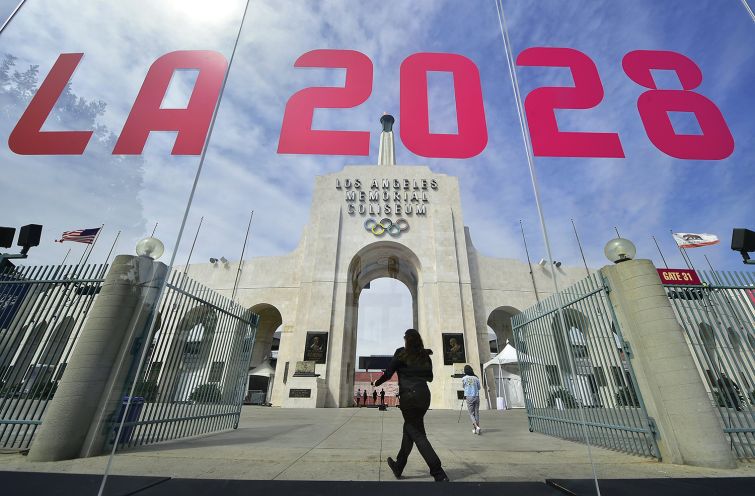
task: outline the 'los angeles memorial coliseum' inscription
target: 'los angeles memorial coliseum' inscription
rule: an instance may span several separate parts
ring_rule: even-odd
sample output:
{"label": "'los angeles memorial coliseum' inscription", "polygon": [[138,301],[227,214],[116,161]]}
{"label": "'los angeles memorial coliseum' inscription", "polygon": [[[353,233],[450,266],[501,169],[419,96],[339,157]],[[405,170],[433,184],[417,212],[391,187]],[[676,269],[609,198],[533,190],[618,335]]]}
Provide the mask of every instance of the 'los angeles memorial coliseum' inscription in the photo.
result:
{"label": "'los angeles memorial coliseum' inscription", "polygon": [[403,215],[410,216],[414,215],[423,216],[427,214],[427,203],[429,203],[429,191],[438,191],[438,183],[436,179],[372,179],[367,185],[359,179],[346,179],[336,178],[336,190],[343,191],[347,205],[347,210],[350,215]]}

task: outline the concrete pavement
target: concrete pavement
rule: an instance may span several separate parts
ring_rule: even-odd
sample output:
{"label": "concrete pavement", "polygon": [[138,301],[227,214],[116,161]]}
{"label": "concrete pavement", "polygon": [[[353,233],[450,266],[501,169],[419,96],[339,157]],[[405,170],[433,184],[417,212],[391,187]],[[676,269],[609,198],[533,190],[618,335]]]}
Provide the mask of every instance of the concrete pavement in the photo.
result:
{"label": "concrete pavement", "polygon": [[[238,430],[144,447],[117,454],[111,473],[125,475],[150,475],[183,478],[290,480],[340,480],[395,481],[385,462],[386,456],[395,456],[400,444],[402,419],[397,409],[381,412],[374,408],[324,409],[290,409],[255,407],[244,407]],[[521,410],[481,412],[482,436],[474,436],[465,412],[457,424],[458,411],[434,410],[427,413],[426,426],[430,439],[453,481],[542,481],[547,478],[591,478],[592,471],[586,445],[528,432],[525,412]],[[733,470],[713,469],[667,464],[648,459],[592,447],[592,454],[598,478],[720,477],[755,476],[755,464],[741,463]],[[103,473],[108,461],[106,456],[58,462],[32,462],[20,454],[2,454],[0,458],[0,470],[88,473],[93,474]],[[415,449],[403,474],[410,480],[431,480],[424,462]]]}

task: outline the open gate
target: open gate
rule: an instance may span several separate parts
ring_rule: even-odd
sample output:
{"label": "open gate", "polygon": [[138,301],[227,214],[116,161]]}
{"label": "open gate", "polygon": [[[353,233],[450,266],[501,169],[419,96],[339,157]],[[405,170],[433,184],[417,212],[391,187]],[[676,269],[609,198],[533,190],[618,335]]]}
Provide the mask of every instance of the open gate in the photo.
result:
{"label": "open gate", "polygon": [[642,456],[659,457],[652,420],[648,416],[639,391],[630,360],[631,350],[623,338],[608,297],[607,285],[599,273],[595,273],[557,294],[551,296],[512,318],[513,334],[518,352],[530,430],[580,442],[587,440],[590,444]]}

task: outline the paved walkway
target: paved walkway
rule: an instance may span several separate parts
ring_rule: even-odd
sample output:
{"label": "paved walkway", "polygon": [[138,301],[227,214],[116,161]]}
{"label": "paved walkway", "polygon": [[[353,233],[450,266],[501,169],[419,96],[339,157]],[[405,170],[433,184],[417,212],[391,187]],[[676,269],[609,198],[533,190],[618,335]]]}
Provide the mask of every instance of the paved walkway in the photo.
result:
{"label": "paved walkway", "polygon": [[[244,407],[239,428],[229,432],[135,449],[119,454],[114,461],[112,473],[126,475],[148,475],[187,478],[287,480],[395,480],[384,461],[387,456],[395,456],[400,443],[402,422],[400,412],[394,408],[384,413],[372,408],[326,409],[304,410],[257,407]],[[457,424],[458,411],[438,410],[427,412],[426,425],[430,439],[451,479],[455,481],[542,481],[547,478],[592,478],[586,446],[528,431],[525,412],[518,410],[504,412],[482,411],[483,435],[475,436],[464,413]],[[602,478],[717,477],[755,476],[755,464],[742,464],[735,470],[718,470],[667,464],[593,447],[597,476]],[[33,464],[19,454],[0,454],[0,470],[88,473],[103,473],[108,457]],[[412,480],[431,480],[419,453],[414,450],[403,475]]]}

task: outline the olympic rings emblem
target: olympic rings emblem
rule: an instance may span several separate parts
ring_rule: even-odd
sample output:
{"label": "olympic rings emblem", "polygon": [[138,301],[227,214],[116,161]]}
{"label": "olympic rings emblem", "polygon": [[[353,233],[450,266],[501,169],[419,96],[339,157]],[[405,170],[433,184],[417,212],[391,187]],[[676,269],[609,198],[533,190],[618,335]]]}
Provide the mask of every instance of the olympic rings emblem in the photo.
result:
{"label": "olympic rings emblem", "polygon": [[399,218],[395,223],[389,218],[383,218],[378,222],[372,218],[368,218],[364,224],[364,228],[375,236],[379,237],[383,236],[386,232],[393,237],[397,237],[409,229],[409,224],[407,220],[403,218]]}

